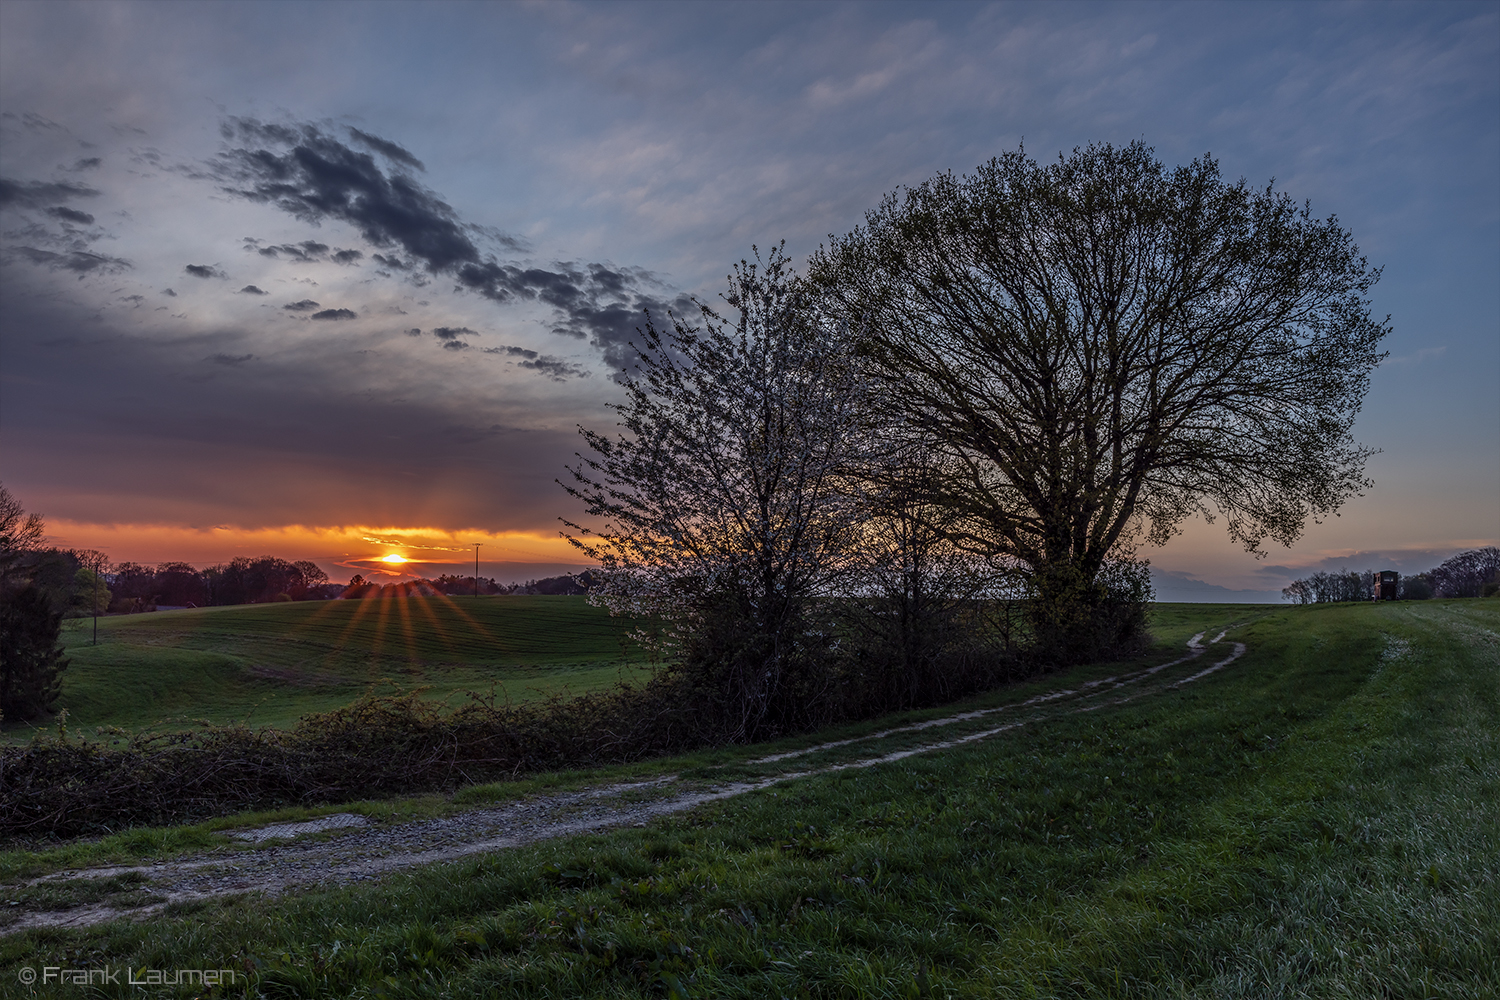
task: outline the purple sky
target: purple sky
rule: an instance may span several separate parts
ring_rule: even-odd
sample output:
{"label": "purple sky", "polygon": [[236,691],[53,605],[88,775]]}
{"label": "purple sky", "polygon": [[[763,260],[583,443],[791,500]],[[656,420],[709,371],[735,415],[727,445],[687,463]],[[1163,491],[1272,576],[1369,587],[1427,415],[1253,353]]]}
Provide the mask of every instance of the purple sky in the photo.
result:
{"label": "purple sky", "polygon": [[228,557],[301,532],[303,555],[340,565],[359,526],[431,529],[453,541],[532,537],[531,549],[498,560],[561,561],[556,518],[577,515],[554,481],[577,447],[575,426],[608,424],[609,372],[641,308],[716,296],[733,261],[781,239],[799,260],[829,234],[848,231],[887,191],[1024,146],[1040,159],[1088,142],[1146,140],[1169,165],[1211,152],[1229,177],[1269,182],[1341,220],[1383,274],[1373,304],[1395,327],[1355,436],[1375,448],[1373,492],[1259,562],[1230,545],[1221,526],[1194,525],[1151,557],[1170,593],[1191,594],[1193,581],[1261,593],[1312,567],[1426,569],[1461,547],[1500,542],[1500,13],[1495,4],[651,4],[7,3],[0,10],[0,480],[69,541],[140,559]]}

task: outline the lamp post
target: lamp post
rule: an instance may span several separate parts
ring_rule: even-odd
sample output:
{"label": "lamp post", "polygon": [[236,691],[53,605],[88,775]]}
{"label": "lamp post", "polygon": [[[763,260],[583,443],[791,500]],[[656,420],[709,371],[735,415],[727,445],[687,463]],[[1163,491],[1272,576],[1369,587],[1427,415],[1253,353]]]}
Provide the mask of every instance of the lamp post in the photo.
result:
{"label": "lamp post", "polygon": [[474,595],[477,599],[479,595],[479,550],[482,543],[474,543],[475,551]]}

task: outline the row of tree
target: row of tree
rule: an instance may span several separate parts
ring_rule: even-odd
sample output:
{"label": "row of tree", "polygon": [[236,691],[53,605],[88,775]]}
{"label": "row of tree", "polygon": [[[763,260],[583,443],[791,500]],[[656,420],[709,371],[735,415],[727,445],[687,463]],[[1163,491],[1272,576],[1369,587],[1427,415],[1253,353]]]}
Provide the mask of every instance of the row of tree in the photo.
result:
{"label": "row of tree", "polygon": [[[1423,600],[1437,597],[1460,598],[1491,596],[1500,592],[1500,549],[1492,546],[1460,552],[1432,570],[1415,574],[1401,574],[1398,578],[1397,598],[1404,600]],[[1342,571],[1337,573],[1320,572],[1295,580],[1281,592],[1284,598],[1297,604],[1368,601],[1372,599],[1377,571],[1354,572]]]}
{"label": "row of tree", "polygon": [[[112,613],[131,613],[163,607],[195,607],[290,601],[397,596],[542,594],[546,595],[583,594],[598,583],[589,572],[504,585],[494,579],[444,574],[435,578],[380,584],[356,574],[347,585],[329,582],[327,574],[311,561],[289,561],[269,555],[256,558],[237,557],[229,562],[200,570],[184,562],[165,562],[154,567],[126,561],[103,572],[97,585],[102,598],[99,607]],[[73,604],[73,613],[88,613],[87,599],[79,598]]]}
{"label": "row of tree", "polygon": [[602,586],[602,579],[596,571],[585,570],[580,573],[529,580],[524,583],[500,584],[493,578],[479,578],[444,574],[432,579],[423,578],[381,585],[356,574],[338,596],[347,599],[360,599],[378,597],[484,596],[509,595],[585,595]]}
{"label": "row of tree", "polygon": [[330,584],[327,574],[312,561],[302,560],[293,562],[272,556],[263,556],[256,558],[238,557],[228,562],[199,570],[184,562],[166,562],[153,567],[131,562],[117,564],[107,576],[112,599],[110,609],[116,613],[146,610],[159,606],[194,607],[270,602],[280,600],[313,600],[339,596],[344,589],[342,585]]}
{"label": "row of tree", "polygon": [[[568,522],[573,542],[604,567],[606,604],[659,619],[686,689],[700,691],[734,737],[800,727],[860,690],[920,691],[995,652],[974,637],[1003,634],[1031,669],[1106,655],[1139,637],[1149,589],[1136,545],[1166,540],[1193,513],[1223,514],[1232,537],[1254,551],[1268,538],[1290,544],[1310,517],[1325,516],[1367,485],[1364,450],[1348,435],[1388,327],[1371,317],[1367,294],[1378,276],[1334,219],[1320,220],[1286,195],[1225,181],[1209,157],[1169,171],[1144,144],[1082,148],[1048,166],[1011,152],[960,178],[948,173],[886,199],[862,227],[819,250],[799,276],[779,250],[734,269],[721,311],[706,304],[662,327],[648,315],[615,433],[582,430],[587,449],[564,486],[587,510],[589,526]],[[1021,598],[1019,628],[978,619]]]}

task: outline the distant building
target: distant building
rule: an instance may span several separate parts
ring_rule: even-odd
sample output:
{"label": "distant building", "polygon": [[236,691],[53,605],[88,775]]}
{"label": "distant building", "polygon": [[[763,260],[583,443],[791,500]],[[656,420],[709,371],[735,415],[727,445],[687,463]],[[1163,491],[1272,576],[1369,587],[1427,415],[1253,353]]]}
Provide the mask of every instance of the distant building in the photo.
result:
{"label": "distant building", "polygon": [[1392,601],[1397,600],[1399,577],[1398,572],[1391,570],[1386,570],[1374,574],[1372,600],[1379,601],[1383,600]]}

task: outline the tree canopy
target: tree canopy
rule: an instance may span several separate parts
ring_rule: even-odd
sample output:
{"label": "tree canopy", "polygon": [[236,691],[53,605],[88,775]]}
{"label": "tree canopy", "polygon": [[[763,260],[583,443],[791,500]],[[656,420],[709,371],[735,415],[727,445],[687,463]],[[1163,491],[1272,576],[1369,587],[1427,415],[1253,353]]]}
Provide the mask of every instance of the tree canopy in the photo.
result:
{"label": "tree canopy", "polygon": [[1106,560],[1145,539],[1163,543],[1191,514],[1224,515],[1231,537],[1254,551],[1268,538],[1286,545],[1365,486],[1365,450],[1349,434],[1389,324],[1372,318],[1367,295],[1378,277],[1335,218],[1320,220],[1286,194],[1226,181],[1210,156],[1169,170],[1140,142],[1124,147],[1094,145],[1042,166],[1020,151],[999,156],[966,177],[948,173],[886,198],[861,227],[814,255],[810,278],[841,303],[880,391],[954,471],[934,488],[933,499],[961,515],[953,536],[975,551],[1021,559],[1040,577],[1042,596],[1090,585]]}

